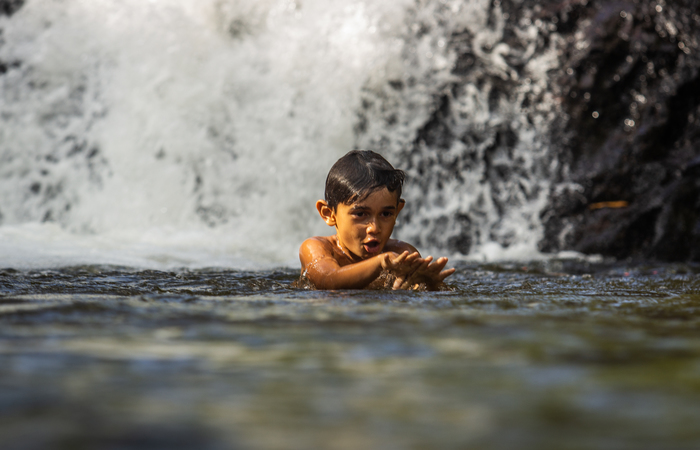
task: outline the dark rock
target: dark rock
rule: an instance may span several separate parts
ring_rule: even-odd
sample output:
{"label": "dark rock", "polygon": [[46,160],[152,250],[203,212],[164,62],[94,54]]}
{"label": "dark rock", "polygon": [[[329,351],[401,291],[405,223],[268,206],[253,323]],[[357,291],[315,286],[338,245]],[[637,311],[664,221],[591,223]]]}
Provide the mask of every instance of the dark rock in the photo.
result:
{"label": "dark rock", "polygon": [[568,139],[559,156],[568,170],[559,174],[557,183],[573,183],[581,189],[553,189],[549,204],[542,215],[546,235],[540,244],[541,250],[548,252],[569,249],[624,258],[656,258],[669,261],[700,260],[700,27],[700,2],[687,0],[665,4],[633,1],[608,2],[602,1],[577,2],[577,24],[567,24],[569,32],[585,36],[585,45],[577,45],[578,39],[569,39],[562,64],[570,70],[558,82],[564,109],[570,116],[567,126]]}
{"label": "dark rock", "polygon": [[[11,16],[25,4],[25,0],[0,0],[0,16]],[[4,75],[8,70],[20,67],[21,63],[17,61],[8,62],[0,60],[0,75]],[[4,29],[0,28],[0,48],[4,43],[3,34],[3,30]]]}
{"label": "dark rock", "polygon": [[0,0],[0,15],[11,16],[25,4],[25,0]]}

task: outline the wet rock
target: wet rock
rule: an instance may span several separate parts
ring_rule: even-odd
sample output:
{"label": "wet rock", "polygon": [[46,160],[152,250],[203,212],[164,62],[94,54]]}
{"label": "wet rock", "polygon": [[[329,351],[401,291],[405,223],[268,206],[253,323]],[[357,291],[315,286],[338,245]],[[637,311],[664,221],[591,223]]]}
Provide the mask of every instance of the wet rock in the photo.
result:
{"label": "wet rock", "polygon": [[[0,0],[0,16],[11,16],[24,5],[24,0]],[[7,61],[0,60],[0,75],[4,75],[8,70],[19,67],[21,63],[17,61],[5,62]],[[0,48],[4,44],[3,33],[2,27],[0,27]]]}
{"label": "wet rock", "polygon": [[13,14],[23,6],[26,0],[0,0],[0,15],[10,16]]}
{"label": "wet rock", "polygon": [[[623,258],[655,258],[672,261],[700,259],[700,2],[687,0],[672,3],[627,1],[615,2],[596,1],[567,2],[575,14],[567,19],[554,10],[552,17],[558,17],[568,43],[562,52],[563,75],[556,82],[564,110],[570,117],[560,136],[563,144],[558,157],[562,164],[547,206],[542,214],[546,234],[539,247],[546,252],[568,249]],[[610,204],[618,207],[596,207]]]}

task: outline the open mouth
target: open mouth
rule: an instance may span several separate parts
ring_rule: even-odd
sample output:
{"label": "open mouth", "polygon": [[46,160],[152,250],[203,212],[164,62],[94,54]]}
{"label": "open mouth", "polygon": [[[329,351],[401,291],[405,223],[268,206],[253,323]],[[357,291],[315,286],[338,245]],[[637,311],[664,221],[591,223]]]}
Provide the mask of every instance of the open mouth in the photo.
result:
{"label": "open mouth", "polygon": [[376,240],[374,240],[363,243],[363,247],[367,253],[378,253],[380,249],[380,241]]}

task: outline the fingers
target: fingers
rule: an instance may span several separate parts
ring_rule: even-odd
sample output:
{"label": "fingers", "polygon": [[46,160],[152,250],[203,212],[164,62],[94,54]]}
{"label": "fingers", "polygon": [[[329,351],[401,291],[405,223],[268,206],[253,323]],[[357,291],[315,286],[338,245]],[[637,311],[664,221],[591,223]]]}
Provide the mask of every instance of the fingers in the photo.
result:
{"label": "fingers", "polygon": [[410,259],[407,258],[407,262],[406,260],[407,265],[406,269],[411,273],[412,273],[419,269],[424,263],[424,259],[420,257],[418,253],[416,252],[409,256]]}
{"label": "fingers", "polygon": [[436,282],[441,282],[446,278],[456,272],[454,268],[443,270],[449,260],[445,257],[441,257],[434,261],[432,257],[428,255],[422,262],[421,266],[416,269],[413,273],[413,276],[422,278]]}
{"label": "fingers", "polygon": [[430,265],[432,262],[432,258],[433,257],[429,256],[427,258],[423,259],[423,260],[420,265],[416,270],[415,273],[418,275],[420,275],[428,273]]}
{"label": "fingers", "polygon": [[408,257],[409,253],[408,251],[404,251],[399,255],[392,261],[395,264],[400,264]]}
{"label": "fingers", "polygon": [[390,270],[396,277],[392,286],[393,290],[402,289],[410,289],[413,284],[426,282],[427,284],[439,283],[455,272],[454,268],[444,270],[449,258],[441,257],[435,260],[432,256],[421,258],[418,252],[409,253],[407,250],[399,254],[393,253],[385,259],[386,265],[383,265],[384,268]]}
{"label": "fingers", "polygon": [[418,252],[409,253],[409,251],[404,251],[399,255],[395,258],[391,259],[391,262],[394,264],[409,263],[413,262],[418,259],[420,259],[420,256]]}
{"label": "fingers", "polygon": [[381,264],[382,268],[387,269],[391,269],[395,267],[400,264],[408,255],[408,251],[404,251],[403,253],[399,254],[392,252],[383,253],[381,256],[382,257]]}
{"label": "fingers", "polygon": [[429,256],[421,260],[421,264],[416,269],[414,273],[417,275],[427,275],[429,274],[434,270],[430,267],[434,267],[435,263],[432,256]]}
{"label": "fingers", "polygon": [[[408,262],[414,262],[420,259],[421,259],[419,254],[418,252],[414,252],[407,256],[405,261]],[[408,251],[404,252],[407,253]]]}
{"label": "fingers", "polygon": [[392,269],[397,269],[401,268],[403,271],[407,271],[412,272],[419,264],[422,260],[418,252],[409,253],[408,251],[404,251],[404,252],[394,258],[388,259],[385,268]]}
{"label": "fingers", "polygon": [[446,278],[454,273],[456,270],[455,268],[451,268],[443,271],[438,274],[438,278],[441,282]]}
{"label": "fingers", "polygon": [[440,273],[447,263],[448,259],[444,257],[440,257],[442,258],[439,258],[427,268],[432,273]]}

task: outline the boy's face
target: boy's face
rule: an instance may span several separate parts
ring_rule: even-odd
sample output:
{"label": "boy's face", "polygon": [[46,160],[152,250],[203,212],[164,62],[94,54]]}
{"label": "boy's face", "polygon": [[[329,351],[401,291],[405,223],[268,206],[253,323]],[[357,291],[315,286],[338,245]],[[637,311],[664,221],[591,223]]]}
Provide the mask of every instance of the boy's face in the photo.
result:
{"label": "boy's face", "polygon": [[354,259],[366,259],[382,252],[391,236],[398,214],[404,205],[403,200],[399,201],[397,192],[390,192],[386,187],[373,192],[363,200],[350,205],[341,203],[337,207],[335,211],[331,210],[330,223],[324,215],[324,218],[329,225],[335,225],[339,243],[344,252]]}

